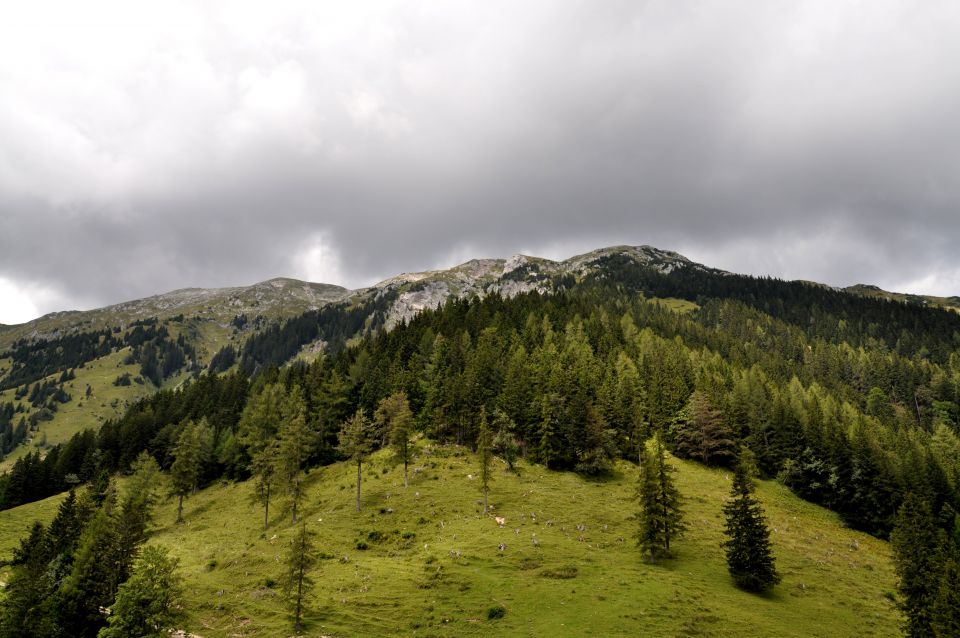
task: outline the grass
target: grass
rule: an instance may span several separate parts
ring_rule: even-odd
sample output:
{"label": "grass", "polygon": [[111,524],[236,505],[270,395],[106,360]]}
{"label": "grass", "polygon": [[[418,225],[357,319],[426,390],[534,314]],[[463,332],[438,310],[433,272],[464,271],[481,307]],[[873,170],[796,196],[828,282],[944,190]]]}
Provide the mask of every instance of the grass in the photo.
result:
{"label": "grass", "polygon": [[[685,496],[689,533],[676,544],[677,558],[655,566],[642,561],[633,543],[634,467],[624,463],[610,480],[595,481],[522,463],[519,476],[499,468],[491,488],[493,514],[482,516],[475,458],[459,448],[424,446],[409,488],[403,489],[402,469],[393,467],[383,452],[364,470],[362,513],[354,513],[355,467],[339,464],[310,472],[304,513],[322,554],[307,618],[308,635],[343,636],[411,635],[422,636],[498,635],[793,636],[898,636],[898,615],[887,595],[895,586],[887,543],[842,527],[834,514],[800,500],[774,482],[761,482],[758,491],[766,508],[783,583],[769,596],[754,596],[732,587],[723,559],[721,505],[730,487],[728,473],[678,461],[678,484]],[[262,533],[262,510],[250,502],[250,485],[223,483],[202,491],[186,502],[186,524],[175,525],[175,502],[160,506],[151,542],[166,545],[179,557],[188,588],[188,630],[205,637],[290,635],[290,625],[280,586],[284,550],[295,529],[277,503],[268,533]],[[501,528],[493,515],[507,519]]]}

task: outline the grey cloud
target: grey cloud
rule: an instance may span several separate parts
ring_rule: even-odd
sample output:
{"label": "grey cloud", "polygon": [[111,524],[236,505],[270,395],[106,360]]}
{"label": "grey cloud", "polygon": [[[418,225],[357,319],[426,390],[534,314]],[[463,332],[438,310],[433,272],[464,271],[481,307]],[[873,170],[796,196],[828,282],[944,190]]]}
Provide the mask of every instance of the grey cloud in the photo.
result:
{"label": "grey cloud", "polygon": [[258,16],[234,16],[226,2],[202,11],[186,3],[169,5],[193,27],[175,35],[162,14],[137,39],[105,33],[107,44],[130,48],[129,60],[109,64],[85,38],[62,43],[91,49],[69,64],[20,40],[0,47],[4,59],[18,53],[22,68],[0,63],[0,82],[11,88],[0,100],[0,279],[56,289],[44,304],[98,305],[184,286],[250,283],[276,275],[335,277],[354,287],[397,272],[451,265],[458,258],[507,255],[520,250],[557,256],[614,243],[651,243],[727,269],[848,285],[860,281],[940,292],[960,292],[960,261],[957,257],[960,150],[950,133],[960,101],[960,80],[947,62],[960,56],[954,34],[960,12],[952,3],[791,3],[614,2],[454,3],[426,9],[410,3],[362,4],[334,15],[293,0]]}

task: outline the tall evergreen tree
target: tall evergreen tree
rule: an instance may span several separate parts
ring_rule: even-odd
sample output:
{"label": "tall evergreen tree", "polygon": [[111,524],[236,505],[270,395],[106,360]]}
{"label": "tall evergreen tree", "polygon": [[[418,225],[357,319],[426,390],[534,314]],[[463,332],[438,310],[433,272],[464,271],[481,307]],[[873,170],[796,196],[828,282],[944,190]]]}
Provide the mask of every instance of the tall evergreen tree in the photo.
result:
{"label": "tall evergreen tree", "polygon": [[361,407],[348,421],[342,424],[339,436],[339,451],[357,465],[356,504],[356,511],[360,512],[360,503],[362,472],[362,465],[373,448],[373,434],[371,424]]}
{"label": "tall evergreen tree", "polygon": [[910,638],[926,638],[934,635],[932,626],[933,610],[937,598],[940,581],[943,534],[936,526],[929,504],[925,499],[910,492],[905,498],[897,516],[891,539],[895,569],[898,577],[898,590],[901,596],[900,606],[905,616],[904,632]]}
{"label": "tall evergreen tree", "polygon": [[659,435],[655,435],[651,444],[647,446],[640,470],[638,493],[640,504],[638,516],[639,526],[637,538],[641,552],[654,563],[661,557],[669,558],[671,554],[670,543],[686,530],[681,507],[682,499],[674,483],[672,476],[676,469],[666,462],[664,448]]}
{"label": "tall evergreen tree", "polygon": [[754,495],[754,485],[746,463],[738,463],[734,475],[731,498],[722,508],[726,517],[725,532],[728,538],[723,544],[727,559],[728,569],[737,586],[752,592],[764,592],[780,582],[780,577],[776,570],[767,526],[761,505]]}
{"label": "tall evergreen tree", "polygon": [[98,638],[165,638],[184,618],[182,607],[183,590],[182,581],[177,572],[178,561],[170,556],[166,548],[159,546],[147,546],[135,565],[131,577],[120,586],[108,620],[108,625],[99,631]]}
{"label": "tall evergreen tree", "polygon": [[944,567],[939,586],[937,597],[933,605],[931,623],[934,634],[937,638],[947,638],[960,636],[960,565],[955,557],[949,560]]}

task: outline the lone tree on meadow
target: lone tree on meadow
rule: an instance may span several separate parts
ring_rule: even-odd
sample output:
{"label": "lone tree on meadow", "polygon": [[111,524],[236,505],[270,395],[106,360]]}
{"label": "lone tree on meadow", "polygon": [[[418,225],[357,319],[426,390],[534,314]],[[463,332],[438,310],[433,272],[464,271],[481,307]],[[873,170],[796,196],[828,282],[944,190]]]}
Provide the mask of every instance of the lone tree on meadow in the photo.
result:
{"label": "lone tree on meadow", "polygon": [[480,469],[481,487],[483,494],[483,513],[486,514],[488,509],[488,503],[489,485],[492,472],[493,450],[493,436],[488,423],[485,410],[481,410],[478,438],[477,441],[477,452],[480,464]]}
{"label": "lone tree on meadow", "polygon": [[769,538],[769,532],[760,503],[754,495],[754,486],[749,470],[749,465],[747,461],[738,463],[735,470],[730,500],[722,507],[726,517],[725,532],[728,538],[723,544],[726,554],[728,569],[736,585],[746,590],[760,593],[768,590],[780,582],[780,576],[777,572]]}
{"label": "lone tree on meadow", "polygon": [[639,480],[638,495],[640,503],[640,508],[638,516],[639,526],[637,537],[641,552],[654,562],[661,557],[671,558],[670,543],[686,529],[681,508],[682,499],[674,483],[672,475],[677,470],[666,462],[664,448],[659,435],[655,435],[652,446],[648,445],[644,451]]}
{"label": "lone tree on meadow", "polygon": [[366,417],[361,407],[350,419],[343,423],[339,435],[339,451],[345,455],[352,461],[356,463],[357,469],[356,512],[360,512],[360,504],[362,465],[371,451],[373,446],[371,421]]}
{"label": "lone tree on meadow", "polygon": [[303,631],[303,623],[304,603],[309,593],[309,589],[313,583],[310,573],[316,563],[315,549],[312,538],[313,534],[307,528],[304,520],[297,529],[296,534],[291,543],[286,559],[286,568],[283,584],[288,603],[293,613],[294,631],[298,634]]}
{"label": "lone tree on meadow", "polygon": [[393,449],[396,460],[403,463],[404,469],[404,486],[408,487],[408,469],[409,463],[412,458],[413,448],[412,438],[414,433],[414,418],[405,392],[400,391],[381,400],[375,414],[375,424],[386,434]]}

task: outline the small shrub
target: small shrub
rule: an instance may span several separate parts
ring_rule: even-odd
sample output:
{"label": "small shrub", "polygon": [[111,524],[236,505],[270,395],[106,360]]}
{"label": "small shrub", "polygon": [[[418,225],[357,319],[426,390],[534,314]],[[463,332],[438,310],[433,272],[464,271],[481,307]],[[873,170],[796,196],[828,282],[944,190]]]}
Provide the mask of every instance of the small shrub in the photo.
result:
{"label": "small shrub", "polygon": [[564,566],[557,568],[543,570],[540,575],[546,578],[559,579],[574,579],[577,575],[578,569],[574,566]]}
{"label": "small shrub", "polygon": [[493,620],[500,619],[504,617],[506,613],[506,609],[501,605],[495,605],[488,608],[487,613],[487,620]]}
{"label": "small shrub", "polygon": [[355,548],[362,551],[366,550],[370,547],[368,545],[365,541],[361,540],[356,542]]}

